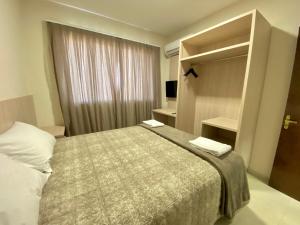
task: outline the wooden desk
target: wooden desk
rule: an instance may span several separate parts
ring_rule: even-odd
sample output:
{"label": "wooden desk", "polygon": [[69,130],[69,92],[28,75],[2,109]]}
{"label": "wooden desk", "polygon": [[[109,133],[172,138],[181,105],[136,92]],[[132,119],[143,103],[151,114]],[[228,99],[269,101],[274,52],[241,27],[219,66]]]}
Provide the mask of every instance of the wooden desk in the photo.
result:
{"label": "wooden desk", "polygon": [[154,119],[163,123],[170,126],[175,127],[176,115],[176,109],[168,108],[162,108],[160,109],[156,109],[152,110],[153,116]]}
{"label": "wooden desk", "polygon": [[201,136],[217,141],[223,143],[231,145],[233,149],[235,148],[238,126],[238,122],[237,120],[224,117],[214,117],[216,118],[211,118],[206,120],[202,120],[202,127]]}

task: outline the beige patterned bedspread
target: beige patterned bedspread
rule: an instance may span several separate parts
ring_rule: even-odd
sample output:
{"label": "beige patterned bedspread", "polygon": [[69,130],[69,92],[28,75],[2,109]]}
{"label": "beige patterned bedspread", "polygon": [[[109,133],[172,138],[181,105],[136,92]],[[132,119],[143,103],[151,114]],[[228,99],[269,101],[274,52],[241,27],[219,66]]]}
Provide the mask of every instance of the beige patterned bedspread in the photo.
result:
{"label": "beige patterned bedspread", "polygon": [[44,189],[40,207],[40,213],[39,224],[56,225],[147,225],[153,224],[172,225],[211,225],[217,220],[220,201],[221,183],[220,175],[215,168],[205,161],[186,150],[142,127],[137,126],[68,138],[59,139],[56,145],[53,158],[51,163],[54,171]]}

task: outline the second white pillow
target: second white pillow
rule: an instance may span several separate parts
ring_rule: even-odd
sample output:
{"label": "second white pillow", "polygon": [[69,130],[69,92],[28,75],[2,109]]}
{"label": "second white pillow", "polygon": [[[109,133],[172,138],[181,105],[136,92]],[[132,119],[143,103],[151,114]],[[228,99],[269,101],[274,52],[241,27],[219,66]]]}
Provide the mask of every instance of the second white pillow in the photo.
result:
{"label": "second white pillow", "polygon": [[55,137],[48,133],[39,129],[36,127],[25,123],[19,122],[15,122],[13,126],[9,129],[0,135],[0,152],[9,156],[13,159],[20,161],[25,164],[42,172],[52,172],[49,162],[53,154],[53,149],[56,142]]}

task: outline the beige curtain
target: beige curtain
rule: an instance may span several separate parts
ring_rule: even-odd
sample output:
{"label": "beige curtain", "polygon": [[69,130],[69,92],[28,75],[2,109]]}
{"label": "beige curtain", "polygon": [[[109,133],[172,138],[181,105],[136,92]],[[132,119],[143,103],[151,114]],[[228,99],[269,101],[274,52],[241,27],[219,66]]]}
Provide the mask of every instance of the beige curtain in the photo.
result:
{"label": "beige curtain", "polygon": [[160,59],[160,48],[131,41],[83,30],[57,24],[49,23],[53,56],[57,83],[63,115],[66,127],[67,135],[75,135],[112,129],[135,125],[143,121],[151,118],[151,112],[153,108],[158,108],[161,106]]}

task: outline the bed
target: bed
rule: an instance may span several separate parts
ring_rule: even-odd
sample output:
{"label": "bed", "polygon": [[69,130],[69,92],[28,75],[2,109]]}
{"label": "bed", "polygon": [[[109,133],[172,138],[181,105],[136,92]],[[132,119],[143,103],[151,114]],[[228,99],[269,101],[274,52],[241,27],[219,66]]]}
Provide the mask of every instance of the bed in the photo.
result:
{"label": "bed", "polygon": [[119,224],[128,225],[150,225],[154,224],[177,225],[207,225],[214,224],[219,217],[224,216],[232,218],[237,210],[245,205],[249,199],[249,192],[244,164],[241,158],[233,152],[228,154],[221,158],[217,158],[208,154],[195,149],[187,144],[194,136],[167,126],[153,129],[145,126],[135,126],[125,128],[66,138],[58,139],[56,143],[51,161],[52,173],[44,187],[40,202],[39,225],[63,225],[68,224],[85,225],[115,225]]}

